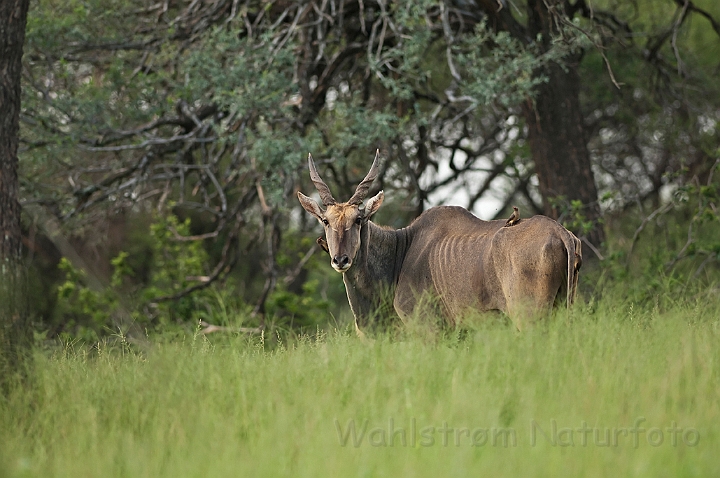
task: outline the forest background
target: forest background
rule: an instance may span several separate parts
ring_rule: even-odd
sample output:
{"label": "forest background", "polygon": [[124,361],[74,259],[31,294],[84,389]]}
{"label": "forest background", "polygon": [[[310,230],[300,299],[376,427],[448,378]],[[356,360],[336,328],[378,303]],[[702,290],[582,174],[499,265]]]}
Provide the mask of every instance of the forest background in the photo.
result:
{"label": "forest background", "polygon": [[586,302],[611,291],[636,304],[662,303],[678,292],[716,289],[720,243],[717,212],[720,154],[720,7],[715,1],[465,0],[400,2],[351,0],[251,1],[44,0],[30,3],[24,44],[18,161],[23,257],[28,272],[28,327],[40,338],[80,338],[91,342],[117,335],[140,339],[152,331],[166,333],[194,329],[202,321],[215,325],[299,332],[327,325],[344,325],[348,312],[343,286],[314,241],[321,228],[298,207],[296,191],[313,192],[305,159],[310,151],[336,197],[347,197],[368,169],[376,148],[381,150],[381,170],[370,194],[384,188],[387,198],[375,222],[400,228],[433,204],[459,204],[485,219],[506,217],[515,204],[525,216],[546,213],[583,238],[586,263],[580,288]]}

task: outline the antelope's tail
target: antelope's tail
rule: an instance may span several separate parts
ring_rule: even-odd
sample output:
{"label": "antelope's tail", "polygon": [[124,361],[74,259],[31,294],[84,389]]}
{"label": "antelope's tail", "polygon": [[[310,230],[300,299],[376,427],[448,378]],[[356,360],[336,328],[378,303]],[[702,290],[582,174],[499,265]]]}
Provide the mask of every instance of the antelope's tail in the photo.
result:
{"label": "antelope's tail", "polygon": [[567,294],[566,305],[568,309],[572,306],[575,300],[579,275],[579,270],[582,265],[582,243],[574,234],[567,230],[567,239],[565,243],[567,254]]}

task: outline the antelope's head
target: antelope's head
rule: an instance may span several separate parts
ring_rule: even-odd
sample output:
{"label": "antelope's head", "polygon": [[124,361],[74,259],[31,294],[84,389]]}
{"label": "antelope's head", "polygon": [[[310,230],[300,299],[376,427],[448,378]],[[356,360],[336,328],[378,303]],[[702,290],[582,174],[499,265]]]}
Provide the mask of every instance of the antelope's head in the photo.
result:
{"label": "antelope's head", "polygon": [[346,272],[351,266],[361,245],[360,232],[371,216],[378,210],[384,198],[383,190],[368,200],[363,208],[362,203],[371,185],[378,173],[378,165],[379,151],[378,149],[370,171],[357,187],[352,197],[346,203],[338,203],[333,197],[324,181],[320,178],[311,155],[307,156],[311,179],[319,194],[325,210],[313,199],[298,191],[298,198],[303,208],[318,219],[324,226],[327,243],[328,252],[331,258],[331,266],[340,273]]}

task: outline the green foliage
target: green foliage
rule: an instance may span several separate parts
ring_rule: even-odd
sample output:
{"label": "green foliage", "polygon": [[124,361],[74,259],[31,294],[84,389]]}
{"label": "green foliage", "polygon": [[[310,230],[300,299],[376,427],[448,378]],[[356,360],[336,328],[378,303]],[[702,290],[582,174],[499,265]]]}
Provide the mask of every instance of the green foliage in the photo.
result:
{"label": "green foliage", "polygon": [[330,305],[327,300],[316,298],[319,284],[319,280],[308,280],[302,284],[302,292],[298,294],[288,291],[282,287],[278,288],[271,293],[266,303],[266,310],[273,321],[280,319],[290,328],[301,329],[306,329],[318,326],[324,326],[326,322]]}
{"label": "green foliage", "polygon": [[[355,94],[350,100],[338,103],[332,111],[327,113],[323,119],[328,125],[328,134],[332,140],[331,145],[332,150],[340,151],[356,149],[363,152],[372,151],[372,147],[379,141],[388,142],[405,126],[405,121],[392,112],[390,106],[380,109],[369,108],[363,105],[359,94]],[[367,152],[363,158],[367,162]]]}
{"label": "green foliage", "polygon": [[[56,321],[64,324],[67,333],[66,338],[75,337],[90,341],[96,341],[102,333],[103,328],[112,323],[111,316],[119,305],[119,296],[110,289],[91,288],[88,282],[86,273],[74,267],[67,258],[62,258],[59,265],[60,270],[65,273],[65,280],[57,289]],[[114,263],[122,263],[120,255]],[[116,271],[121,270],[123,266],[117,266]],[[116,279],[115,273],[112,279]]]}
{"label": "green foliage", "polygon": [[609,220],[607,248],[608,253],[598,268],[590,273],[583,282],[591,284],[597,294],[609,294],[632,303],[656,307],[665,310],[684,302],[689,297],[697,297],[715,290],[720,282],[720,218],[717,211],[720,200],[718,193],[718,178],[714,175],[720,162],[716,162],[703,186],[697,180],[675,189],[669,202],[662,204],[653,212],[630,211]]}
{"label": "green foliage", "polygon": [[[196,285],[198,280],[210,273],[207,269],[208,259],[207,254],[200,241],[182,241],[177,238],[189,236],[190,219],[181,222],[175,215],[170,214],[163,216],[159,216],[150,228],[150,236],[152,240],[152,270],[149,282],[146,288],[140,293],[140,297],[143,302],[152,302],[155,298],[175,295],[180,293],[192,285]],[[162,321],[169,320],[181,320],[185,321],[193,319],[193,312],[203,300],[204,291],[200,293],[181,297],[176,300],[157,303],[158,316]]]}
{"label": "green foliage", "polygon": [[[250,319],[253,305],[247,303],[239,292],[240,286],[237,277],[231,277],[185,295],[186,290],[208,279],[209,254],[201,241],[179,239],[191,235],[189,218],[182,221],[172,214],[155,216],[146,237],[149,250],[146,262],[135,262],[128,252],[122,251],[110,261],[113,272],[107,285],[91,280],[85,272],[74,267],[66,258],[62,258],[59,267],[65,277],[56,290],[57,302],[54,323],[63,325],[61,336],[67,340],[76,339],[93,342],[126,329],[130,322],[143,330],[167,333],[173,336],[202,321],[212,324],[232,327],[243,326],[249,322],[257,326],[257,319]],[[270,293],[265,306],[266,321],[270,329],[287,330],[307,330],[325,324],[330,316],[330,302],[320,290],[320,279],[313,278],[302,282],[297,290],[292,290],[283,283]],[[288,239],[276,259],[279,268],[292,268],[301,258],[311,241],[297,237]],[[305,264],[308,270],[318,270],[317,259]],[[141,268],[147,273],[147,280],[139,280]],[[338,298],[344,302],[344,294]],[[175,297],[173,300],[158,300]]]}
{"label": "green foliage", "polygon": [[[189,53],[184,61],[180,64],[180,68],[188,74],[183,93],[184,99],[192,102],[199,98],[208,97],[222,108],[231,109],[230,113],[243,116],[250,112],[266,115],[287,115],[289,110],[288,106],[283,107],[282,102],[292,95],[298,93],[297,83],[292,81],[294,54],[288,49],[274,51],[271,44],[267,43],[259,47],[249,37],[239,38],[238,32],[222,28],[216,28],[206,34],[203,42]],[[272,62],[267,61],[272,57]]]}
{"label": "green foliage", "polygon": [[[420,23],[407,24],[409,30],[402,43],[389,49],[380,61],[371,62],[369,66],[379,75],[380,83],[387,91],[390,96],[399,100],[410,100],[414,98],[416,91],[426,89],[424,85],[428,80],[431,74],[425,57],[426,53],[432,46],[433,37],[431,31],[425,28]],[[389,72],[386,67],[389,62],[398,65]]]}
{"label": "green foliage", "polygon": [[594,229],[595,225],[592,221],[588,220],[586,213],[587,207],[580,200],[569,200],[562,195],[547,199],[551,206],[559,211],[560,218],[559,220],[568,230],[576,232],[578,236],[584,236]]}
{"label": "green foliage", "polygon": [[[151,250],[150,278],[147,284],[138,284],[131,279],[136,274],[128,260],[128,253],[123,251],[111,260],[113,272],[108,285],[101,284],[96,280],[89,280],[86,272],[76,268],[66,258],[62,258],[59,266],[65,275],[64,281],[57,289],[57,306],[55,322],[63,324],[67,336],[94,341],[123,325],[117,318],[129,315],[134,323],[150,328],[177,322],[195,321],[199,310],[209,303],[214,303],[218,297],[207,291],[182,297],[177,300],[154,303],[157,298],[177,294],[194,284],[207,273],[205,267],[208,261],[207,253],[198,241],[177,241],[176,235],[189,235],[189,219],[181,223],[175,215],[159,216],[150,227],[149,239]],[[141,312],[149,306],[152,310],[152,316]]]}
{"label": "green foliage", "polygon": [[[717,209],[720,205],[720,195],[718,191],[720,184],[720,178],[716,178],[714,182],[709,182],[703,186],[696,181],[678,187],[674,194],[674,199],[683,206],[679,210],[693,213],[689,223],[687,241],[682,249],[676,253],[676,261],[681,259],[702,257],[707,261],[712,260],[720,263],[720,213]],[[720,150],[716,152],[718,159],[710,171],[710,178],[720,170]]]}
{"label": "green foliage", "polygon": [[539,36],[530,44],[524,45],[507,32],[494,32],[484,21],[475,27],[475,35],[463,36],[461,41],[454,45],[458,65],[464,72],[463,91],[482,105],[487,105],[497,101],[505,108],[519,104],[532,96],[536,87],[547,82],[547,76],[542,72],[551,62],[562,65],[565,57],[589,46],[587,39],[573,30],[566,27],[563,31],[564,39],[553,42],[550,48],[543,45],[543,38]]}

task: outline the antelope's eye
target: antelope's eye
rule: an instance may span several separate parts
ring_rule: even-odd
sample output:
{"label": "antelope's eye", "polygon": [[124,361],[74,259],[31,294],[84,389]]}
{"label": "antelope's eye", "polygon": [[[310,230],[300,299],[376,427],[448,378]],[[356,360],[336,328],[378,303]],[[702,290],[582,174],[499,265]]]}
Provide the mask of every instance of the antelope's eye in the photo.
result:
{"label": "antelope's eye", "polygon": [[322,221],[322,223],[326,226],[330,225],[329,224],[328,220],[323,218]]}
{"label": "antelope's eye", "polygon": [[355,220],[355,224],[357,225],[361,225],[362,221],[362,217],[358,216]]}

